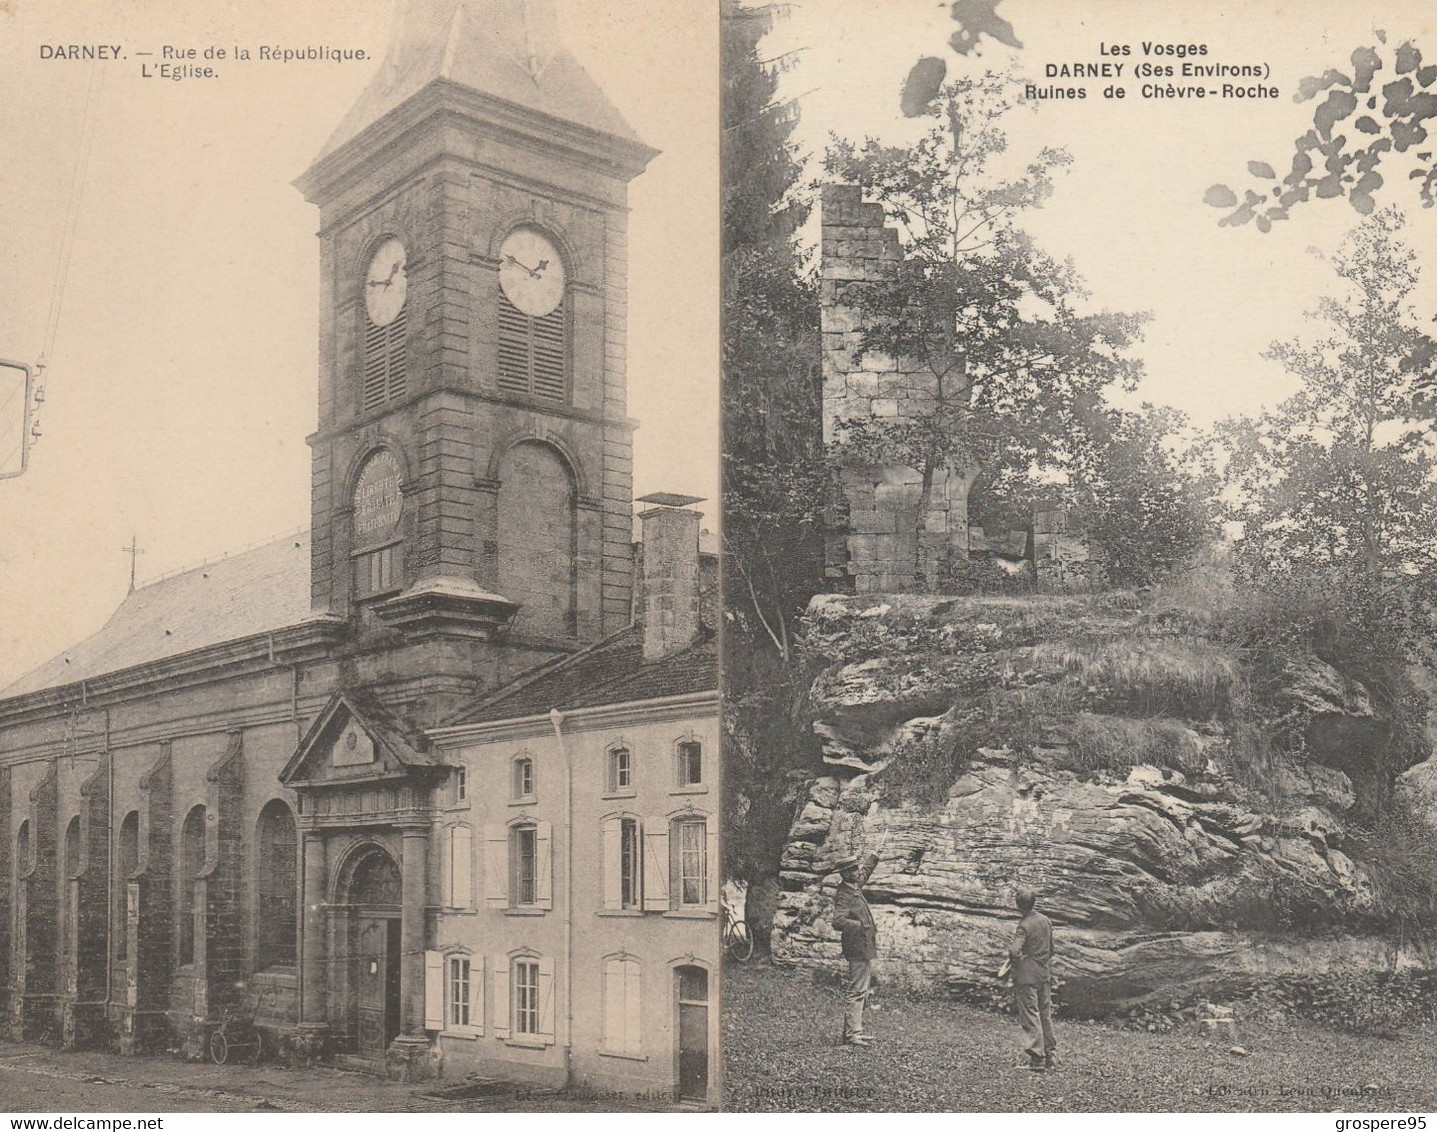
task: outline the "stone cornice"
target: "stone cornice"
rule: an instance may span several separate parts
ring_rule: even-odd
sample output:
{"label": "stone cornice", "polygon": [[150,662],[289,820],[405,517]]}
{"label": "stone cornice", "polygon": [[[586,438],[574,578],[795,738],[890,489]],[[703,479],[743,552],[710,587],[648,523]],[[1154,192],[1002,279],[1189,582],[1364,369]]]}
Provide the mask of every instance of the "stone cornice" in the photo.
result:
{"label": "stone cornice", "polygon": [[[561,713],[560,726],[562,732],[575,733],[679,719],[718,715],[720,698],[716,689],[711,691],[635,702],[578,709]],[[479,743],[496,742],[552,732],[553,726],[548,713],[479,724],[465,724],[429,729],[426,733],[439,750],[456,750]]]}
{"label": "stone cornice", "polygon": [[276,631],[243,637],[82,680],[46,688],[0,700],[0,724],[10,725],[39,720],[73,709],[77,702],[89,708],[234,677],[240,671],[255,672],[327,656],[346,632],[345,621],[332,615],[321,615]]}
{"label": "stone cornice", "polygon": [[318,161],[293,182],[309,202],[323,205],[364,176],[369,167],[406,142],[429,117],[449,117],[509,144],[525,147],[539,143],[547,152],[557,152],[577,166],[627,181],[641,172],[659,151],[642,143],[603,133],[442,79],[429,85]]}

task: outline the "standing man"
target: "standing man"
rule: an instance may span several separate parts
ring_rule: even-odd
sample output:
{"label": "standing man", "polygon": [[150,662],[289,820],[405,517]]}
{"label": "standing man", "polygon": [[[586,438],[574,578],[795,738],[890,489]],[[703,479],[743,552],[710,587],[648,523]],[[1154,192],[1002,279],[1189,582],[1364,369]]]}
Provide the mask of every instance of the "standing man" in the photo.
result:
{"label": "standing man", "polygon": [[867,1046],[874,1040],[863,1030],[863,1011],[872,983],[871,961],[876,957],[876,930],[869,906],[861,890],[878,864],[878,854],[870,852],[860,860],[856,855],[843,858],[834,865],[842,880],[835,893],[833,927],[841,934],[843,955],[848,966],[843,1034],[843,1044],[847,1046]]}
{"label": "standing man", "polygon": [[1051,1020],[1050,962],[1052,953],[1052,926],[1049,918],[1035,910],[1037,895],[1032,888],[1020,887],[1015,895],[1019,917],[1009,955],[1014,983],[1016,1007],[1023,1033],[1023,1051],[1026,1055],[1028,1069],[1040,1071],[1053,1068],[1056,1043]]}

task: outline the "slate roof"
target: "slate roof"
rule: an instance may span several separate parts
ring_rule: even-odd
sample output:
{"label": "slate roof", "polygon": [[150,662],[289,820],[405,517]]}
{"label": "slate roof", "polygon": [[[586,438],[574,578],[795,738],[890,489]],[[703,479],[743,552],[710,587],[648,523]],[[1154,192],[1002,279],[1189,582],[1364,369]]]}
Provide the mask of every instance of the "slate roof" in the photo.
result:
{"label": "slate roof", "polygon": [[320,157],[330,154],[434,81],[449,81],[514,104],[606,134],[637,142],[637,136],[589,75],[560,44],[551,0],[411,0],[400,7],[395,33],[383,64],[326,144]]}
{"label": "slate roof", "polygon": [[581,651],[537,669],[491,697],[465,709],[445,721],[444,726],[484,723],[544,714],[553,709],[565,711],[718,690],[719,658],[717,634],[706,628],[690,647],[650,664],[643,661],[643,627],[633,625]]}
{"label": "slate roof", "polygon": [[101,629],[1,691],[2,699],[92,678],[237,639],[278,630],[302,622],[310,616],[310,533],[302,532],[158,581],[131,591]]}

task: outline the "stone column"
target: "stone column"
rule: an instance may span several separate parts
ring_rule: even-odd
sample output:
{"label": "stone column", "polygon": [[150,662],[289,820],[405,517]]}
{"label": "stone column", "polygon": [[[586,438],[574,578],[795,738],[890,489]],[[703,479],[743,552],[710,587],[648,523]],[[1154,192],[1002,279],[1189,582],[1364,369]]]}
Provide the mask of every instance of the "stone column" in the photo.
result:
{"label": "stone column", "polygon": [[402,829],[402,888],[400,958],[400,1009],[401,1031],[387,1052],[386,1076],[408,1082],[423,1079],[433,1075],[425,1024],[425,915],[427,895],[427,866],[429,831],[428,826],[410,826]]}
{"label": "stone column", "polygon": [[402,830],[402,898],[400,962],[401,978],[401,1035],[405,1037],[425,1037],[424,991],[425,909],[429,831],[427,827],[407,827]]}
{"label": "stone column", "polygon": [[327,987],[325,958],[326,926],[324,899],[327,875],[324,836],[317,831],[309,830],[303,834],[302,855],[303,883],[301,896],[303,913],[300,1020],[302,1030],[323,1030],[327,1023]]}

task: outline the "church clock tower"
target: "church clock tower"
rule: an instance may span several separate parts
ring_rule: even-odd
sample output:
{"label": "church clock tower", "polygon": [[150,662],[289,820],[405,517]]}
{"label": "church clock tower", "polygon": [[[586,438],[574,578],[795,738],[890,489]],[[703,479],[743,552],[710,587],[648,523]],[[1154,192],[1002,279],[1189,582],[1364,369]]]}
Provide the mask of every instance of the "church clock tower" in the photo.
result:
{"label": "church clock tower", "polygon": [[632,584],[631,434],[625,376],[627,183],[654,157],[559,41],[549,0],[409,0],[401,5],[391,46],[379,72],[297,186],[321,211],[319,426],[312,444],[312,606],[347,620],[361,639],[375,636],[448,656],[498,640],[532,658],[595,640],[629,622]]}

